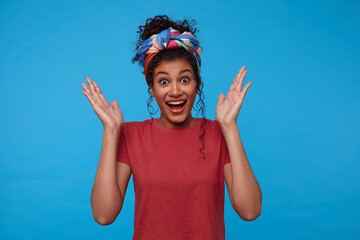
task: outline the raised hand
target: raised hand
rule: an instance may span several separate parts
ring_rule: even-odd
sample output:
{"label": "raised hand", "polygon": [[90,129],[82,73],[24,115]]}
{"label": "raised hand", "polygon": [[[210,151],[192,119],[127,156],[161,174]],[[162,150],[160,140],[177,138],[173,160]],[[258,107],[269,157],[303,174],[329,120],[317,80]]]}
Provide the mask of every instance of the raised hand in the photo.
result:
{"label": "raised hand", "polygon": [[252,83],[252,82],[247,83],[245,87],[242,90],[243,81],[246,75],[247,71],[244,65],[238,73],[235,78],[226,97],[222,92],[219,96],[218,101],[216,108],[216,119],[220,125],[225,125],[236,124],[236,121],[245,96],[248,89]]}
{"label": "raised hand", "polygon": [[84,89],[85,90],[81,92],[86,96],[94,110],[102,122],[105,128],[109,128],[117,130],[120,130],[124,121],[122,113],[119,107],[119,103],[115,100],[112,101],[113,106],[110,105],[103,95],[98,85],[88,77],[86,77],[86,82],[87,80],[90,90],[85,83],[81,84]]}

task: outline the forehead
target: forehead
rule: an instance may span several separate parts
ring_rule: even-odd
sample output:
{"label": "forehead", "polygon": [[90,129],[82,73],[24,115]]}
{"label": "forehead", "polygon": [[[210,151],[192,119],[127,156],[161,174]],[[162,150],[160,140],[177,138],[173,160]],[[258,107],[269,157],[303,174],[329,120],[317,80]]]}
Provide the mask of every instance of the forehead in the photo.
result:
{"label": "forehead", "polygon": [[159,72],[166,72],[170,74],[176,74],[176,75],[183,70],[188,69],[193,73],[193,71],[192,67],[187,61],[182,59],[177,59],[179,60],[169,61],[164,61],[159,64],[154,70],[154,75],[155,75]]}

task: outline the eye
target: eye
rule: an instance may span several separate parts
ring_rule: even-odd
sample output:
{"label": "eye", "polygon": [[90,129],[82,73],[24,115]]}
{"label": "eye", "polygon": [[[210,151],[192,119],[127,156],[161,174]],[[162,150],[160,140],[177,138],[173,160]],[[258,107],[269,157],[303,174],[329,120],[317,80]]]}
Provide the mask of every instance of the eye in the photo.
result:
{"label": "eye", "polygon": [[[180,80],[184,82],[189,82],[191,80],[187,77],[184,77]],[[186,81],[183,81],[184,80]]]}
{"label": "eye", "polygon": [[168,81],[164,79],[163,79],[158,82],[162,85],[165,85]]}

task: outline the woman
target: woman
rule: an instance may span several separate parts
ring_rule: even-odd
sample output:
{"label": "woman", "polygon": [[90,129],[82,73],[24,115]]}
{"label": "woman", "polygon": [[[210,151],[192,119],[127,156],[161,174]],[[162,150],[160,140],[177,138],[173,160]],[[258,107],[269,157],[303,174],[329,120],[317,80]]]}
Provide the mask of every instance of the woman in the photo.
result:
{"label": "woman", "polygon": [[[195,35],[196,30],[186,20],[174,22],[164,15],[146,20],[146,25],[139,27],[140,38],[136,47],[138,51],[132,62],[139,61],[144,69],[145,78],[149,88],[150,98],[148,102],[148,111],[154,96],[161,112],[159,119],[150,118],[144,121],[124,122],[122,113],[116,100],[109,104],[94,81],[86,77],[90,89],[82,82],[83,92],[104,125],[103,142],[99,163],[91,196],[91,204],[95,221],[102,225],[111,224],[120,213],[131,173],[133,177],[135,193],[135,216],[133,239],[225,239],[224,208],[224,179],[227,186],[231,203],[234,209],[241,218],[248,221],[254,220],[260,215],[262,198],[261,189],[252,171],[243,147],[236,122],[243,100],[251,82],[241,89],[247,71],[242,67],[235,78],[226,97],[221,92],[216,109],[216,121],[204,118],[203,85],[200,77],[201,57],[201,47]],[[191,113],[197,94],[200,98],[196,105],[201,105],[197,110],[202,112],[203,118],[194,118]]]}

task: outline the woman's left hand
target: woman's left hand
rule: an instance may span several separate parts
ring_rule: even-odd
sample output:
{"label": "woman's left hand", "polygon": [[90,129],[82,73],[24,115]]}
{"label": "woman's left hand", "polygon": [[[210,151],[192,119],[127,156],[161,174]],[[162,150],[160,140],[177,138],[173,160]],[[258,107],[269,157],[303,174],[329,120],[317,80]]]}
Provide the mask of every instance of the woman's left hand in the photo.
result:
{"label": "woman's left hand", "polygon": [[226,97],[222,92],[219,96],[218,101],[216,108],[216,119],[220,125],[224,126],[228,125],[235,124],[246,93],[252,82],[247,83],[245,87],[242,90],[243,81],[247,73],[247,70],[245,70],[245,66],[243,66],[238,73],[235,78]]}

